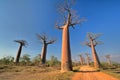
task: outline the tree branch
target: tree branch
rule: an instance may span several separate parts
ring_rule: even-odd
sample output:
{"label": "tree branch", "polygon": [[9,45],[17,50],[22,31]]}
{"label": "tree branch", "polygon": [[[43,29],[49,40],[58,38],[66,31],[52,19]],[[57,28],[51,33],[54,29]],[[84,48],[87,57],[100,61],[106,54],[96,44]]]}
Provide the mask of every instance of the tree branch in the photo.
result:
{"label": "tree branch", "polygon": [[71,18],[71,23],[68,25],[74,27],[75,25],[80,24],[84,21],[87,21],[85,20],[87,19],[83,18],[79,20],[75,20],[74,23]]}
{"label": "tree branch", "polygon": [[55,40],[51,40],[46,43],[47,44],[52,44],[57,40],[53,39]]}
{"label": "tree branch", "polygon": [[23,40],[15,40],[13,41],[21,44],[23,45],[21,46],[25,46],[28,45],[27,41]]}
{"label": "tree branch", "polygon": [[55,28],[62,30],[64,28],[59,26],[58,26],[57,22],[55,25]]}
{"label": "tree branch", "polygon": [[91,46],[90,42],[87,41],[82,43],[85,45],[91,47]]}
{"label": "tree branch", "polygon": [[48,35],[43,34],[43,35],[36,34],[38,38],[39,40],[40,38],[40,41],[44,44],[51,44],[55,42],[56,40],[57,39],[53,39],[49,40],[47,36]]}

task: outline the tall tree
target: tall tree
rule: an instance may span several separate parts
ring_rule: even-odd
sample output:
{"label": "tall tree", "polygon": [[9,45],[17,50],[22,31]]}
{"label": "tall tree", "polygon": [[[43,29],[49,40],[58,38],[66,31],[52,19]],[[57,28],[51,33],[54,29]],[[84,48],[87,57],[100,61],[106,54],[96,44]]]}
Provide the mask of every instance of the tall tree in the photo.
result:
{"label": "tall tree", "polygon": [[16,58],[15,63],[19,63],[19,61],[22,49],[23,46],[26,46],[27,42],[24,40],[13,40],[16,42],[20,44],[17,54]]}
{"label": "tall tree", "polygon": [[108,65],[111,65],[110,57],[109,53],[108,55],[105,55],[105,56],[107,60]]}
{"label": "tall tree", "polygon": [[73,29],[75,26],[75,25],[79,24],[85,19],[80,19],[76,14],[74,10],[72,8],[74,1],[75,0],[64,0],[64,3],[60,4],[58,7],[58,11],[62,14],[63,20],[62,19],[62,24],[58,24],[62,26],[58,26],[57,22],[56,24],[56,28],[60,29],[61,31],[62,29],[62,53],[61,66],[61,70],[62,72],[71,71],[72,69],[71,53],[70,45],[70,41],[69,37],[70,39],[69,32],[70,25]]}
{"label": "tall tree", "polygon": [[100,42],[95,40],[102,34],[87,33],[87,35],[88,39],[90,40],[83,43],[88,46],[92,49],[92,54],[94,62],[94,67],[96,68],[100,68],[100,63],[99,58],[97,54],[96,49],[95,50],[96,45],[101,44],[103,43]]}
{"label": "tall tree", "polygon": [[45,64],[46,60],[47,47],[49,44],[53,44],[56,40],[57,39],[53,39],[49,40],[47,36],[47,35],[44,34],[42,35],[37,34],[38,39],[40,40],[43,45],[42,50],[40,57],[42,58],[40,58],[41,60],[41,64]]}

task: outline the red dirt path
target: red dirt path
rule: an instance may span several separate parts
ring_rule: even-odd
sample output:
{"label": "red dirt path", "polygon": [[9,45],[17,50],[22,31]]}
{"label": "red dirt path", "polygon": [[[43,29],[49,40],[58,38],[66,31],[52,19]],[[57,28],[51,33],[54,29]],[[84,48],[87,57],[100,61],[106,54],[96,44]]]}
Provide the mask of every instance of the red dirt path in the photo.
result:
{"label": "red dirt path", "polygon": [[80,68],[80,72],[78,72],[73,76],[71,80],[119,80],[115,78],[102,72],[97,72],[94,68],[86,66],[84,66]]}

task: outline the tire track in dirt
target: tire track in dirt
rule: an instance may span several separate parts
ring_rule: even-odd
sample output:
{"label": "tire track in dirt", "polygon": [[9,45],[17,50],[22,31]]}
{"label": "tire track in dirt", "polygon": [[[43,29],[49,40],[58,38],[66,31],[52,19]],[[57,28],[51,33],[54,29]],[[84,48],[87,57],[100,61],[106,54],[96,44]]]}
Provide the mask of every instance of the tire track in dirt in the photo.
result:
{"label": "tire track in dirt", "polygon": [[80,72],[76,72],[76,73],[72,78],[71,80],[119,80],[115,78],[102,72],[97,72],[94,68],[86,66],[82,66],[84,67],[81,67]]}

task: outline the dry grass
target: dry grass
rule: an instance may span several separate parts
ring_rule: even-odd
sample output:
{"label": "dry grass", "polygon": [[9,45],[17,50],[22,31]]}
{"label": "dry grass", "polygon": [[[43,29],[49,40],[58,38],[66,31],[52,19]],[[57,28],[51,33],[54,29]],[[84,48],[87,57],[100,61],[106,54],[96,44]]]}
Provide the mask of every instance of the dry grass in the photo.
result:
{"label": "dry grass", "polygon": [[115,68],[117,69],[114,69],[102,70],[102,72],[106,73],[119,79],[120,80],[120,68]]}
{"label": "dry grass", "polygon": [[10,67],[6,66],[0,66],[0,80],[70,80],[71,76],[75,73],[73,72],[61,73],[59,69],[51,67],[44,67],[30,66],[24,66],[26,67],[20,66],[8,66]]}
{"label": "dry grass", "polygon": [[[0,66],[0,80],[71,80],[72,77],[75,73],[76,75],[77,70],[81,69],[80,68],[80,66],[75,67],[73,68],[75,72],[70,71],[72,72],[61,73],[60,70],[60,68],[56,67],[46,67],[30,66],[8,66],[2,65],[4,66]],[[109,71],[111,70],[107,71],[103,71],[106,73],[116,77],[120,79],[120,74],[118,73],[113,73],[113,70]]]}

